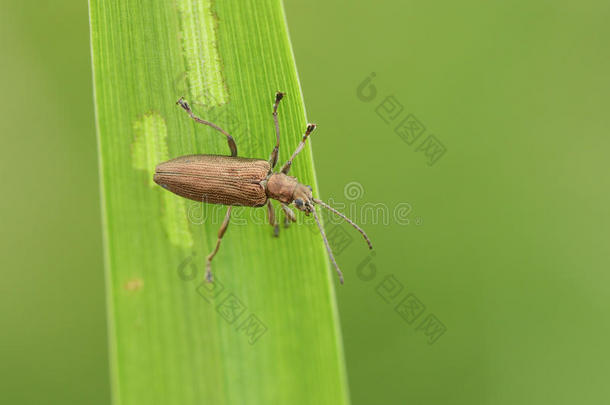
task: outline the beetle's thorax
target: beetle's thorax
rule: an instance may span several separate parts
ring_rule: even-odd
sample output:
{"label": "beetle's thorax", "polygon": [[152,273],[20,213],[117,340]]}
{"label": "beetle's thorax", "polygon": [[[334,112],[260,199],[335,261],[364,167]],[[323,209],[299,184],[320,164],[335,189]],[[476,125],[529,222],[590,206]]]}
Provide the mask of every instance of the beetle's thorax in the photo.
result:
{"label": "beetle's thorax", "polygon": [[281,173],[272,173],[266,180],[266,193],[268,197],[290,205],[294,199],[294,194],[299,184],[297,178]]}
{"label": "beetle's thorax", "polygon": [[294,202],[297,207],[302,210],[307,211],[304,207],[312,203],[312,192],[310,187],[299,183],[295,177],[289,176],[283,173],[273,173],[266,179],[266,183],[264,186],[268,197],[277,200],[286,204],[290,204]]}

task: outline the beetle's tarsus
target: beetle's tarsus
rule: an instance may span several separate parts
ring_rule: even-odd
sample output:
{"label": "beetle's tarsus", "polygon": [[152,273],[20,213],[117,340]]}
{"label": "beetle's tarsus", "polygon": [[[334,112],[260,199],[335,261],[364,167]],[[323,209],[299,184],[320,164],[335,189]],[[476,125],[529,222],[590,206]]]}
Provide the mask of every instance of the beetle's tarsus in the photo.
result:
{"label": "beetle's tarsus", "polygon": [[192,114],[192,112],[188,103],[182,96],[176,103],[178,105],[190,114]]}
{"label": "beetle's tarsus", "polygon": [[211,270],[211,264],[209,261],[206,265],[206,272],[205,277],[207,282],[212,283],[214,278],[212,273]]}

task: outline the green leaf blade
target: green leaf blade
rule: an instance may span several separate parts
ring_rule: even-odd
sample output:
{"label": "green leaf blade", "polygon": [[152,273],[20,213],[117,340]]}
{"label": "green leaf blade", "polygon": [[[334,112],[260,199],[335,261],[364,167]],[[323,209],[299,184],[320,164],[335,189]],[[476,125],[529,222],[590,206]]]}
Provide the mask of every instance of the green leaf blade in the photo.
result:
{"label": "green leaf blade", "polygon": [[[173,3],[131,0],[113,1],[90,0],[91,28],[104,215],[113,396],[116,404],[190,404],[349,403],[332,276],[321,238],[311,220],[280,230],[280,238],[273,238],[264,208],[238,208],[212,266],[217,282],[212,286],[202,283],[205,257],[212,250],[225,209],[184,200],[150,183],[156,159],[195,153],[229,154],[224,137],[211,129],[194,123],[174,102],[184,95],[197,114],[221,125],[234,136],[240,156],[267,159],[276,140],[270,107],[277,89],[288,93],[279,108],[281,132],[280,165],[299,143],[306,123],[302,99],[280,2],[274,1],[213,2],[180,0]],[[317,189],[309,144],[297,159],[290,174]],[[255,340],[254,329],[263,325],[266,331]],[[213,62],[198,66],[197,60]]]}

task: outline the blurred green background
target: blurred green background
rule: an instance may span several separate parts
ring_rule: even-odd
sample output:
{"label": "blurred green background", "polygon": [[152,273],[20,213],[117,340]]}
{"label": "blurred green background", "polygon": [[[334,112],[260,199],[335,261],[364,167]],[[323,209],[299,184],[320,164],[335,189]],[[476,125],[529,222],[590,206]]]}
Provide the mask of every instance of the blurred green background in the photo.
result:
{"label": "blurred green background", "polygon": [[[344,205],[367,230],[377,247],[373,257],[355,232],[346,226],[328,225],[347,283],[337,290],[352,404],[422,404],[605,403],[610,396],[609,306],[610,140],[610,54],[610,3],[599,1],[424,2],[402,1],[356,2],[286,1],[287,18],[310,120],[321,125],[312,140],[321,196]],[[0,394],[3,403],[109,403],[97,158],[93,114],[87,4],[81,0],[21,2],[3,0],[0,11],[2,148],[2,256],[0,365]],[[446,151],[433,165],[422,147],[432,134]],[[373,87],[357,88],[374,71]],[[394,130],[409,115],[401,131],[406,142]],[[432,321],[443,323],[441,329],[428,329]]]}

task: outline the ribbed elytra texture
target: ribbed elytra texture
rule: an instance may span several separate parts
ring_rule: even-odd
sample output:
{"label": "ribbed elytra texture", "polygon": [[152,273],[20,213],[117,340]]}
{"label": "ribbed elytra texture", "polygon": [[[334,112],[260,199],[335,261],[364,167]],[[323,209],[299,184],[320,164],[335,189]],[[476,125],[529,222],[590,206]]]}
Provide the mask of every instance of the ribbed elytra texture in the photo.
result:
{"label": "ribbed elytra texture", "polygon": [[249,206],[257,207],[266,204],[267,196],[263,187],[260,182],[266,178],[270,168],[270,164],[266,160],[214,155],[188,155],[176,158],[160,164],[156,168],[154,180],[157,184],[178,195],[195,201],[226,205]]}

